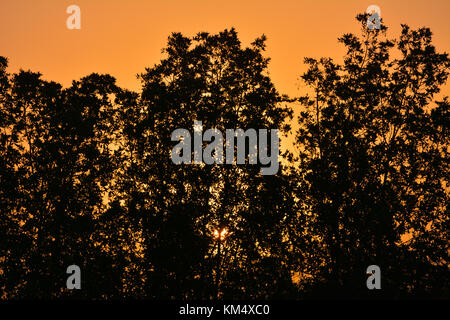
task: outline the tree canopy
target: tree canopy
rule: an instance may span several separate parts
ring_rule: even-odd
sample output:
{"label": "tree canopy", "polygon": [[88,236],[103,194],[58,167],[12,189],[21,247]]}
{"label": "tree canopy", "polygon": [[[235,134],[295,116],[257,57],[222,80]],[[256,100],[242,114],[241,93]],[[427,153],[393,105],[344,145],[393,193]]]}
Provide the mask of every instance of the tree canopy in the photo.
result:
{"label": "tree canopy", "polygon": [[[308,69],[301,77],[309,89],[299,97],[286,97],[275,88],[268,71],[269,58],[265,54],[265,35],[244,48],[234,28],[213,34],[203,32],[189,38],[177,32],[169,36],[161,61],[140,74],[141,90],[136,93],[119,87],[111,75],[93,73],[65,88],[31,71],[7,72],[7,59],[0,56],[0,299],[44,298],[89,299],[129,298],[170,299],[287,299],[311,297],[360,297],[377,295],[383,297],[448,296],[449,248],[448,175],[449,99],[435,100],[449,73],[450,57],[434,48],[429,28],[413,30],[404,24],[398,40],[387,39],[385,25],[379,30],[366,28],[367,15],[358,15],[362,35],[344,34],[339,40],[347,51],[341,64],[330,58],[305,58]],[[193,121],[201,121],[204,129],[278,129],[282,135],[296,134],[296,146],[280,155],[280,168],[275,175],[261,175],[260,164],[173,164],[171,132],[179,128],[193,129]],[[370,265],[380,265],[384,290],[368,291],[365,270]],[[74,263],[82,269],[82,290],[66,289],[66,268]],[[292,130],[293,107],[302,106]]]}

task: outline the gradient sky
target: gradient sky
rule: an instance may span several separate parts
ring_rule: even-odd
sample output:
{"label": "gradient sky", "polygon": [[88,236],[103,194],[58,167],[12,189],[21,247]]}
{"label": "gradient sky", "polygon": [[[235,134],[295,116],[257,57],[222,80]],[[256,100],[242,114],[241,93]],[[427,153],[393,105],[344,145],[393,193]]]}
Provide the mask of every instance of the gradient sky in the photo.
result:
{"label": "gradient sky", "polygon": [[[269,71],[278,91],[296,96],[302,92],[299,76],[305,69],[302,61],[305,56],[313,57],[330,56],[339,61],[345,50],[337,42],[337,37],[346,32],[359,32],[359,26],[354,17],[373,3],[381,7],[381,16],[390,28],[389,33],[391,37],[398,36],[401,23],[406,23],[413,27],[428,26],[433,31],[436,45],[439,51],[450,51],[450,0],[405,1],[357,0],[326,1],[322,0],[230,0],[226,1],[208,0],[70,0],[0,0],[0,54],[9,58],[9,72],[15,72],[22,68],[43,73],[44,79],[56,81],[68,86],[74,80],[93,72],[108,73],[117,78],[119,86],[138,91],[139,85],[136,75],[161,60],[161,49],[165,46],[168,35],[177,30],[190,37],[200,31],[215,33],[227,28],[235,27],[243,44],[247,45],[263,33],[268,37],[267,54],[271,59]],[[81,9],[81,30],[68,30],[65,25],[68,15],[65,8],[76,3]],[[450,87],[448,83],[443,90],[445,94],[450,94]]]}

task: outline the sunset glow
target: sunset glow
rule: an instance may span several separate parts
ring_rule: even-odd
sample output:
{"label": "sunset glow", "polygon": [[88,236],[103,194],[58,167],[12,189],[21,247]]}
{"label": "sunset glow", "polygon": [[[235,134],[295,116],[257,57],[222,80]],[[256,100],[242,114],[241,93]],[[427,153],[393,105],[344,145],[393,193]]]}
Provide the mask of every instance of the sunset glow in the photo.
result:
{"label": "sunset glow", "polygon": [[[220,231],[220,240],[222,241],[226,239],[224,238],[226,238],[228,234],[228,230],[225,228]],[[217,230],[214,230],[214,238],[218,239],[219,237],[219,230],[215,229]]]}

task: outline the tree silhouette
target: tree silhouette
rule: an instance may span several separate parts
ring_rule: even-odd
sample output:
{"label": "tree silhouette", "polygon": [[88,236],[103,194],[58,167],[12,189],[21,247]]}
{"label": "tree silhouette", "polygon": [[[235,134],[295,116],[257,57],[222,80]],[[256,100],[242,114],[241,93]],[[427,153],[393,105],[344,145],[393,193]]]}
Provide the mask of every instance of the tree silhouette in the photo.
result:
{"label": "tree silhouette", "polygon": [[[98,246],[102,241],[96,236],[106,224],[117,225],[118,220],[104,221],[108,214],[103,208],[102,197],[116,165],[112,155],[107,146],[113,129],[108,128],[113,121],[111,113],[112,108],[108,96],[118,91],[113,78],[94,74],[74,83],[70,88],[63,90],[59,84],[43,81],[38,73],[21,71],[9,79],[2,68],[4,81],[2,111],[6,114],[2,129],[2,139],[5,143],[2,149],[2,203],[2,216],[7,223],[1,233],[6,237],[2,265],[6,297],[47,298],[67,296],[99,297],[110,293],[109,286],[121,286],[123,270],[118,268],[117,263],[126,259],[125,255],[115,256],[106,248]],[[67,266],[77,263],[84,271],[83,292],[64,292]],[[116,238],[109,243],[121,241]],[[114,232],[120,232],[119,226]]]}
{"label": "tree silhouette", "polygon": [[[316,279],[311,289],[313,294],[347,297],[365,297],[369,292],[365,286],[365,268],[371,264],[379,265],[382,271],[383,287],[381,294],[385,297],[399,297],[407,295],[448,294],[448,229],[449,222],[448,207],[448,100],[433,103],[433,99],[449,75],[449,59],[447,54],[438,53],[432,43],[430,30],[424,27],[414,31],[404,24],[398,41],[385,39],[385,25],[379,30],[368,30],[366,25],[367,15],[360,15],[356,18],[362,23],[362,38],[347,33],[338,39],[348,50],[341,65],[326,57],[319,60],[307,58],[308,70],[302,77],[311,89],[309,94],[299,99],[306,108],[299,118],[300,128],[297,136],[300,153],[299,178],[300,189],[299,197],[304,202],[303,222],[308,232],[303,244],[317,254],[305,260],[304,272]],[[393,58],[392,49],[398,48],[398,58]]]}
{"label": "tree silhouette", "polygon": [[[144,250],[145,288],[147,296],[169,298],[262,297],[288,293],[293,287],[288,266],[285,261],[289,246],[283,240],[290,217],[294,216],[289,203],[292,197],[282,174],[271,177],[261,176],[258,165],[174,165],[170,157],[172,148],[171,133],[178,128],[192,129],[194,119],[202,121],[204,128],[216,128],[224,132],[229,128],[289,128],[283,123],[292,111],[280,105],[284,98],[276,92],[266,72],[268,60],[262,56],[265,38],[259,38],[248,48],[242,49],[236,33],[234,29],[214,35],[201,33],[190,39],[177,33],[171,34],[164,52],[167,57],[141,75],[143,88],[138,107],[128,115],[134,121],[126,121],[128,153],[131,157],[126,176],[126,186],[132,185],[127,202],[130,216],[137,217],[136,223],[140,228]],[[229,233],[223,241],[213,235],[223,230]]]}

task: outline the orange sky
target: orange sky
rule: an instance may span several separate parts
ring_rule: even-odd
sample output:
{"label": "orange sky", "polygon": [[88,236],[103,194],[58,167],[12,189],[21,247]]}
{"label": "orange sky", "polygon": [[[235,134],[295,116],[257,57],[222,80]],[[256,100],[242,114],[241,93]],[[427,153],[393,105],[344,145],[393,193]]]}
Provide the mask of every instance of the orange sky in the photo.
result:
{"label": "orange sky", "polygon": [[[358,32],[359,25],[354,18],[357,13],[362,12],[372,3],[381,7],[381,16],[390,28],[389,35],[397,36],[402,22],[414,27],[428,26],[433,30],[438,51],[450,51],[450,39],[450,0],[405,1],[359,0],[326,1],[322,0],[230,0],[226,1],[208,0],[70,0],[0,0],[0,54],[9,58],[9,72],[15,72],[21,68],[42,72],[45,79],[57,81],[68,87],[72,81],[93,72],[108,73],[117,78],[120,86],[135,90],[140,87],[136,75],[159,61],[168,36],[173,30],[191,36],[200,31],[217,32],[234,26],[238,31],[241,41],[246,45],[264,32],[268,37],[267,55],[271,57],[270,70],[272,78],[280,92],[298,96],[302,90],[298,77],[305,69],[302,62],[305,56],[315,57],[328,56],[338,59],[342,56],[343,50],[336,38],[345,32]],[[66,25],[66,7],[76,3],[81,9],[81,30],[67,30]],[[450,94],[450,87],[447,83],[443,93]]]}

